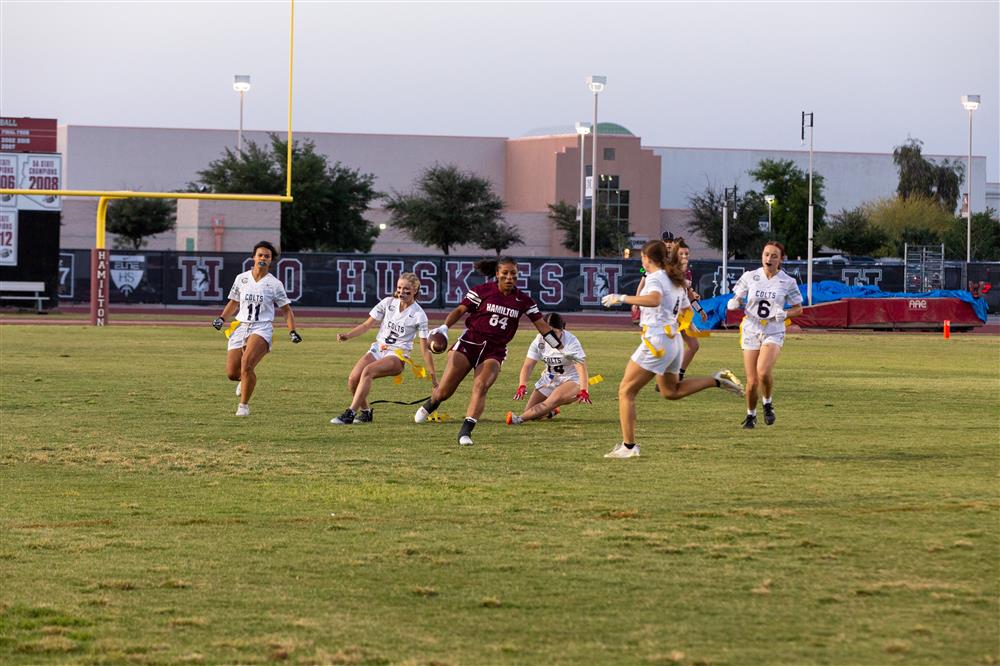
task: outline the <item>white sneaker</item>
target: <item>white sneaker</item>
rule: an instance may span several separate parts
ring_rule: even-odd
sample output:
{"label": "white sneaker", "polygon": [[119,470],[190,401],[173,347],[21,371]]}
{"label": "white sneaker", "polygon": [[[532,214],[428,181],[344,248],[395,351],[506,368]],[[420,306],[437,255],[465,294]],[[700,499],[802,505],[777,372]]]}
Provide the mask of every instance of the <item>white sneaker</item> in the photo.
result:
{"label": "white sneaker", "polygon": [[245,417],[250,415],[249,405],[244,404],[240,404],[237,409],[235,415],[239,417]]}
{"label": "white sneaker", "polygon": [[241,381],[236,383],[235,393],[237,397],[241,397]]}
{"label": "white sneaker", "polygon": [[466,446],[473,446],[473,441],[471,437],[467,435],[462,435],[458,441],[459,445]]}
{"label": "white sneaker", "polygon": [[603,456],[606,458],[622,459],[640,456],[640,446],[637,444],[630,448],[626,447],[624,443],[620,443],[611,451]]}
{"label": "white sneaker", "polygon": [[720,387],[739,396],[744,396],[745,394],[743,387],[738,377],[731,371],[727,369],[721,369],[713,375],[713,378],[720,382]]}
{"label": "white sneaker", "polygon": [[415,423],[423,423],[427,420],[430,415],[422,405],[415,413],[414,418]]}

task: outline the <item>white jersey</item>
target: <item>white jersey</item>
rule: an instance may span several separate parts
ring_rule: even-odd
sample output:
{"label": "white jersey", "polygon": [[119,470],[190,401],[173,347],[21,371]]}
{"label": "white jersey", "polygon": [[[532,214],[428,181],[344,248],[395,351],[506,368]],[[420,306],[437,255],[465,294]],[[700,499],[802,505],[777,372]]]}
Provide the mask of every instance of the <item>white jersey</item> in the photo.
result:
{"label": "white jersey", "polygon": [[368,315],[373,319],[382,322],[375,342],[381,346],[398,348],[408,353],[412,348],[415,335],[425,340],[428,336],[428,318],[421,306],[415,302],[400,312],[400,299],[392,297],[387,297],[374,306]]}
{"label": "white jersey", "polygon": [[803,299],[795,279],[780,270],[772,277],[768,278],[763,267],[743,273],[734,288],[734,295],[745,301],[745,314],[749,319],[759,321],[770,319],[778,309],[783,309],[787,305],[793,306],[801,304]]}
{"label": "white jersey", "polygon": [[656,292],[661,294],[660,306],[640,306],[640,323],[644,328],[663,331],[668,325],[675,334],[678,327],[677,319],[679,314],[682,310],[690,307],[690,302],[687,295],[687,289],[684,285],[678,286],[672,282],[664,271],[659,270],[646,274],[644,285],[639,294],[641,296]]}
{"label": "white jersey", "polygon": [[237,313],[236,320],[243,323],[273,322],[275,309],[289,304],[291,300],[287,297],[283,283],[270,273],[266,274],[260,281],[255,280],[251,271],[246,271],[237,276],[229,294],[229,300],[237,301],[240,305]]}
{"label": "white jersey", "polygon": [[545,363],[547,367],[547,373],[550,380],[559,377],[566,381],[580,382],[580,378],[577,372],[575,362],[570,362],[565,359],[564,354],[568,353],[581,361],[585,360],[585,353],[578,339],[568,331],[564,330],[562,334],[562,349],[555,349],[546,342],[540,334],[536,335],[527,352],[527,358]]}

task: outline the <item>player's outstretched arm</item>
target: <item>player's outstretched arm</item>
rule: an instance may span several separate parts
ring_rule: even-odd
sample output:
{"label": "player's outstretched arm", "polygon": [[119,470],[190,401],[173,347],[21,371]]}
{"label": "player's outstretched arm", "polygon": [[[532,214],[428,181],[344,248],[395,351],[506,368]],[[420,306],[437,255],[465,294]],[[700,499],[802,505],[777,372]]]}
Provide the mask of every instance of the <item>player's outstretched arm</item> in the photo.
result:
{"label": "player's outstretched arm", "polygon": [[562,340],[555,333],[548,323],[544,319],[540,318],[532,322],[533,324],[542,336],[543,340],[555,349],[562,349],[563,345]]}
{"label": "player's outstretched arm", "polygon": [[526,358],[520,371],[519,378],[519,386],[514,396],[514,400],[520,400],[524,398],[526,394],[526,388],[532,374],[537,361],[530,358]]}
{"label": "player's outstretched arm", "polygon": [[356,326],[346,333],[337,333],[337,339],[339,342],[343,342],[362,334],[371,328],[378,321],[369,316],[364,322]]}
{"label": "player's outstretched arm", "polygon": [[222,329],[227,319],[237,312],[240,304],[234,300],[228,300],[221,314],[212,322],[217,331]]}

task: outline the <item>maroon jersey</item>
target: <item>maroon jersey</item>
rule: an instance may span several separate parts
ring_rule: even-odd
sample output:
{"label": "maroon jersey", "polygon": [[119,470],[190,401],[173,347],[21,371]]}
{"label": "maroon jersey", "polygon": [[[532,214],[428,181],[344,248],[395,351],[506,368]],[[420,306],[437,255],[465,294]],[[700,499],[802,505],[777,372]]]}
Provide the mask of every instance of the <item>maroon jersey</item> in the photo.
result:
{"label": "maroon jersey", "polygon": [[520,317],[526,314],[533,323],[542,317],[537,305],[530,297],[515,288],[509,295],[501,292],[497,283],[490,281],[470,289],[461,303],[469,312],[466,321],[466,332],[462,336],[477,340],[485,340],[498,345],[507,345],[516,334]]}

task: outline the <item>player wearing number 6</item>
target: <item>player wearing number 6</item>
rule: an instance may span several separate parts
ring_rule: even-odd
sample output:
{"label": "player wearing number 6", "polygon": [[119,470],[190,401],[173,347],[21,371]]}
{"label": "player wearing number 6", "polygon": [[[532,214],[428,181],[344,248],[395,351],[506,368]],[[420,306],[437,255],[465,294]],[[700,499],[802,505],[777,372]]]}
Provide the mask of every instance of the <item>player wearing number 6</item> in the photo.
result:
{"label": "player wearing number 6", "polygon": [[[759,393],[763,397],[764,420],[767,425],[775,423],[775,414],[772,402],[773,384],[773,372],[784,342],[786,320],[802,313],[802,296],[795,280],[780,269],[785,255],[784,247],[780,242],[772,240],[766,243],[762,255],[762,267],[742,274],[733,291],[734,295],[727,305],[730,310],[736,310],[745,302],[745,315],[740,327],[744,364],[747,376],[746,387],[747,415],[742,425],[747,430],[756,426],[756,405]],[[785,305],[791,306],[787,311]]]}
{"label": "player wearing number 6", "polygon": [[213,322],[215,329],[221,330],[227,319],[235,313],[238,324],[229,337],[226,367],[226,374],[230,380],[239,382],[235,393],[241,398],[235,416],[249,416],[249,401],[254,391],[257,380],[255,368],[271,348],[275,308],[283,309],[292,343],[299,343],[302,339],[295,329],[295,319],[283,283],[268,272],[271,265],[279,254],[269,242],[261,241],[253,247],[253,269],[239,274],[236,278],[223,311]]}
{"label": "player wearing number 6", "polygon": [[446,368],[438,386],[433,390],[431,398],[418,409],[414,417],[415,422],[422,423],[446,400],[452,395],[470,371],[474,371],[475,380],[470,401],[458,437],[459,445],[473,445],[471,433],[485,408],[487,393],[498,377],[507,353],[507,346],[516,333],[520,317],[527,315],[544,339],[555,349],[563,347],[560,339],[543,319],[535,302],[527,295],[516,288],[518,274],[517,263],[513,258],[504,256],[497,259],[485,259],[476,263],[476,269],[482,274],[496,279],[470,289],[459,305],[447,315],[444,325],[434,330],[446,333],[449,327],[455,324],[467,313],[466,329],[450,349]]}

